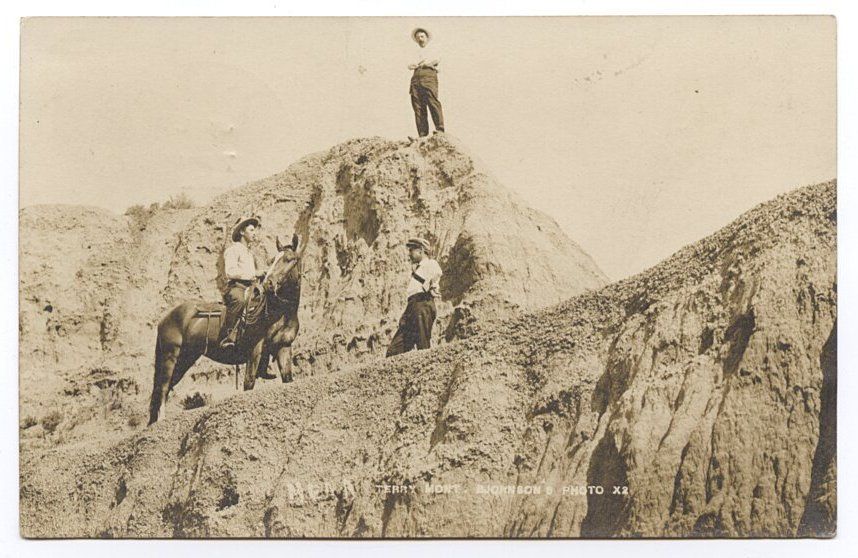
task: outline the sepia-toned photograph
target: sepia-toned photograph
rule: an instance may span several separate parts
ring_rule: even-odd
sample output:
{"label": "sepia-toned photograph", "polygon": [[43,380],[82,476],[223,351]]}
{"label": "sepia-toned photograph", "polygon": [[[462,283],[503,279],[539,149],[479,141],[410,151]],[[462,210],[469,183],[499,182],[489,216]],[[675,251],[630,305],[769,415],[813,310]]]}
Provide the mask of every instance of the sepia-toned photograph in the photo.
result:
{"label": "sepia-toned photograph", "polygon": [[26,538],[448,539],[829,538],[837,531],[837,20],[830,15],[796,16],[414,17],[36,17],[21,19],[18,262],[20,534]]}

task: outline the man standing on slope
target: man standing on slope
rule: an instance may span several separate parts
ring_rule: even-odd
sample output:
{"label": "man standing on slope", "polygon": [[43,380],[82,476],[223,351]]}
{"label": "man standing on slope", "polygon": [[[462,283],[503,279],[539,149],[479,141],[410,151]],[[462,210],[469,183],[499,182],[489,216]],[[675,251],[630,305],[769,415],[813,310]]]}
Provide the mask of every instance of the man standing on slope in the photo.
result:
{"label": "man standing on slope", "polygon": [[261,224],[257,218],[247,218],[239,221],[235,226],[232,233],[232,243],[224,252],[224,272],[228,282],[223,297],[226,308],[226,325],[228,329],[228,334],[220,343],[221,348],[226,349],[234,347],[237,341],[239,321],[245,304],[245,290],[250,287],[255,279],[264,275],[257,269],[255,259],[249,248],[250,244],[256,239],[256,233]]}
{"label": "man standing on slope", "polygon": [[387,351],[386,358],[415,349],[426,349],[430,347],[432,329],[436,316],[435,299],[440,297],[440,282],[442,271],[437,261],[429,257],[430,245],[424,238],[412,238],[406,243],[409,253],[412,271],[406,290],[407,297],[407,306],[399,322],[399,326]]}
{"label": "man standing on slope", "polygon": [[418,132],[420,137],[428,136],[429,132],[427,113],[427,106],[437,132],[444,132],[444,127],[442,107],[438,97],[438,83],[437,76],[440,59],[436,51],[428,46],[431,36],[427,29],[417,28],[412,31],[412,39],[417,43],[418,47],[413,63],[408,66],[413,72],[410,84],[410,95]]}

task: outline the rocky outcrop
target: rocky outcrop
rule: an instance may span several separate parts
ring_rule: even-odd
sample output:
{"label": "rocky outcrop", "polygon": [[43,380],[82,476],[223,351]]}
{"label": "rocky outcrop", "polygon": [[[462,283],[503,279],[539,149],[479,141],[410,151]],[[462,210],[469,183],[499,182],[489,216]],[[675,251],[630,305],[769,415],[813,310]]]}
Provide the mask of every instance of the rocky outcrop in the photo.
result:
{"label": "rocky outcrop", "polygon": [[24,208],[20,211],[21,244],[20,249],[20,310],[21,355],[25,363],[42,366],[66,366],[76,361],[90,361],[97,355],[112,352],[133,352],[142,349],[137,340],[152,329],[166,305],[161,292],[167,288],[167,266],[175,247],[178,233],[187,223],[194,210],[160,210],[144,221],[125,215],[120,216],[98,208],[62,205],[44,205]]}
{"label": "rocky outcrop", "polygon": [[99,289],[99,284],[118,280],[117,265],[109,246],[116,240],[128,242],[130,236],[124,218],[99,209],[68,206],[37,206],[21,210],[20,218],[22,242],[20,333],[22,356],[49,362],[56,362],[81,358],[101,349],[115,334],[114,320],[115,304],[112,292]]}
{"label": "rocky outcrop", "polygon": [[21,522],[25,536],[334,537],[466,536],[515,537],[640,536],[831,536],[835,526],[836,242],[836,195],[834,182],[797,189],[747,213],[732,224],[640,275],[513,319],[485,324],[477,334],[437,348],[297,381],[284,388],[238,395],[210,408],[181,414],[104,448],[62,447],[22,461]]}

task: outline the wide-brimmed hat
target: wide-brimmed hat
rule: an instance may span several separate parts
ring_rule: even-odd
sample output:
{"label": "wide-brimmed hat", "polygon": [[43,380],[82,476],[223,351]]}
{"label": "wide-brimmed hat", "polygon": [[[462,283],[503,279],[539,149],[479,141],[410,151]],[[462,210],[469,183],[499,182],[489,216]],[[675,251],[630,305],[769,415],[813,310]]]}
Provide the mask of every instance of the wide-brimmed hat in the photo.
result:
{"label": "wide-brimmed hat", "polygon": [[406,243],[406,247],[410,248],[415,247],[423,249],[428,255],[431,249],[430,244],[428,241],[422,238],[410,238]]}
{"label": "wide-brimmed hat", "polygon": [[417,27],[412,30],[411,35],[412,39],[416,42],[417,41],[416,37],[417,33],[421,31],[425,33],[427,36],[427,40],[431,41],[432,40],[432,36],[430,32],[426,29],[422,27]]}
{"label": "wide-brimmed hat", "polygon": [[232,241],[237,242],[240,240],[242,231],[246,226],[251,224],[256,227],[260,227],[260,222],[258,218],[254,217],[250,217],[248,218],[240,219],[236,224],[233,229],[232,234]]}

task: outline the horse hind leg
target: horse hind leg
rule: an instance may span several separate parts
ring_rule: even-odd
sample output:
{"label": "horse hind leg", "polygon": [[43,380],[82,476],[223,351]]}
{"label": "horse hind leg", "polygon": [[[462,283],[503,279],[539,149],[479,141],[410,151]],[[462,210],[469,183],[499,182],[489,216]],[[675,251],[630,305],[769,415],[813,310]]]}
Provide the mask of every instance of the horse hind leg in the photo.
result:
{"label": "horse hind leg", "polygon": [[159,411],[162,418],[166,413],[166,404],[169,393],[173,388],[183,377],[187,371],[198,359],[201,355],[197,353],[190,355],[182,354],[180,350],[168,353],[164,360],[163,371],[161,376],[156,369],[156,377],[150,409],[150,425],[159,419]]}
{"label": "horse hind leg", "polygon": [[155,367],[153,383],[153,390],[150,402],[150,409],[149,426],[157,421],[164,413],[168,393],[171,387],[173,373],[177,362],[179,351],[179,347],[169,345],[164,347],[159,337],[155,352]]}
{"label": "horse hind leg", "polygon": [[173,370],[170,386],[170,390],[181,381],[185,374],[202,355],[202,354],[198,352],[190,353],[180,352]]}

